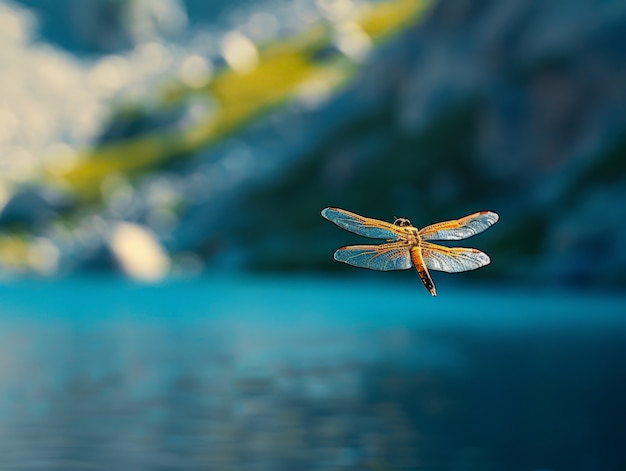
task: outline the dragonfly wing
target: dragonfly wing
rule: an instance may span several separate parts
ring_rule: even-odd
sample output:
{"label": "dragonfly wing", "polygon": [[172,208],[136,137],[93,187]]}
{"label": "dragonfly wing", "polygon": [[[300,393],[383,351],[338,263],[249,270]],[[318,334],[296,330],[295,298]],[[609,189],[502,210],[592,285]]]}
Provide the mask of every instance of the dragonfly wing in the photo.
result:
{"label": "dragonfly wing", "polygon": [[337,208],[325,208],[321,213],[323,217],[334,223],[345,230],[352,232],[365,237],[392,240],[396,240],[400,239],[397,227],[390,223],[370,218],[364,217],[354,213]]}
{"label": "dragonfly wing", "polygon": [[427,226],[419,231],[420,237],[424,240],[460,240],[468,238],[485,230],[497,222],[500,219],[497,213],[489,211],[481,211],[456,220],[442,222]]}
{"label": "dragonfly wing", "polygon": [[455,273],[474,270],[489,264],[490,260],[488,255],[474,248],[452,247],[448,247],[422,242],[422,247],[421,252],[426,267],[432,270],[451,273]]}
{"label": "dragonfly wing", "polygon": [[403,270],[413,267],[409,251],[409,247],[403,244],[392,244],[372,245],[359,245],[343,247],[337,250],[334,255],[335,260],[359,267],[380,271]]}

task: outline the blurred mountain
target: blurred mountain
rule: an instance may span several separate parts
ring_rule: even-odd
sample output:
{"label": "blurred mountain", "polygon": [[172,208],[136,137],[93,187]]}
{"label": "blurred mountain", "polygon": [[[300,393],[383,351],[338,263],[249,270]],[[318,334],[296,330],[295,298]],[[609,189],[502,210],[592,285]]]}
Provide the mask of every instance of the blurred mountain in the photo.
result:
{"label": "blurred mountain", "polygon": [[373,217],[391,220],[393,215],[410,217],[416,226],[458,217],[483,208],[500,212],[501,224],[467,244],[481,247],[492,255],[493,265],[475,275],[537,283],[625,287],[626,197],[626,90],[621,85],[626,72],[626,9],[624,2],[564,1],[544,2],[528,0],[506,2],[482,1],[439,2],[422,23],[368,64],[349,93],[356,112],[296,165],[295,169],[262,191],[251,195],[237,210],[249,224],[237,231],[254,249],[249,250],[259,267],[298,267],[330,263],[330,249],[353,239],[312,215],[326,205],[340,206]]}
{"label": "blurred mountain", "polygon": [[6,206],[0,220],[6,234],[0,242],[12,255],[0,261],[7,272],[18,266],[16,252],[34,260],[39,252],[21,246],[24,235],[46,248],[56,247],[58,262],[52,272],[99,267],[114,268],[116,235],[120,223],[131,223],[160,257],[171,256],[173,271],[194,272],[209,267],[272,270],[345,269],[331,259],[334,248],[358,240],[324,221],[318,213],[326,206],[338,206],[375,218],[409,217],[417,227],[487,208],[501,213],[500,224],[466,245],[482,248],[493,257],[491,267],[465,276],[541,284],[626,288],[626,179],[626,92],[622,86],[626,73],[626,5],[619,0],[520,1],[471,0],[435,2],[423,16],[403,13],[421,11],[416,1],[401,0],[393,2],[372,2],[364,17],[353,2],[296,2],[277,13],[268,9],[228,16],[239,26],[232,35],[200,35],[186,43],[151,43],[136,52],[94,68],[91,73],[102,83],[116,64],[129,71],[155,57],[181,75],[181,85],[148,82],[149,74],[133,78],[135,101],[116,97],[111,111],[92,138],[93,144],[74,170],[70,158],[52,179],[36,180],[5,192]]}

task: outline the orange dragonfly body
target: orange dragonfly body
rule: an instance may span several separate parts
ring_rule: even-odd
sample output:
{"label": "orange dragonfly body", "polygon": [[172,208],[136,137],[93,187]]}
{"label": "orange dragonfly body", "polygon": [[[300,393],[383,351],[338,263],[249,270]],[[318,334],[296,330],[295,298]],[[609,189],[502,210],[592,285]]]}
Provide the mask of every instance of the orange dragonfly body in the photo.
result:
{"label": "orange dragonfly body", "polygon": [[370,238],[386,239],[387,243],[379,245],[356,245],[339,248],[334,254],[335,260],[359,267],[382,271],[403,270],[415,267],[424,285],[432,296],[436,296],[436,289],[429,272],[431,270],[453,273],[473,270],[489,264],[490,260],[488,255],[474,248],[448,247],[428,242],[442,240],[463,240],[484,231],[499,220],[498,214],[490,211],[480,211],[459,219],[433,224],[420,229],[414,227],[407,218],[396,218],[394,224],[358,215],[342,209],[329,207],[322,211],[322,216],[345,230]]}

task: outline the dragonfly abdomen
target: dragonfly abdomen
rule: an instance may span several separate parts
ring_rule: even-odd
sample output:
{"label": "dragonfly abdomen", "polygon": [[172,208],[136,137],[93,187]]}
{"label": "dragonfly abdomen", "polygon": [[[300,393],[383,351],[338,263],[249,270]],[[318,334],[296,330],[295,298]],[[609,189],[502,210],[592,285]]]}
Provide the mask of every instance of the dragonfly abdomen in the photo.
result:
{"label": "dragonfly abdomen", "polygon": [[411,250],[411,258],[421,280],[426,288],[432,296],[436,296],[436,289],[422,256],[421,248],[417,247],[413,247]]}

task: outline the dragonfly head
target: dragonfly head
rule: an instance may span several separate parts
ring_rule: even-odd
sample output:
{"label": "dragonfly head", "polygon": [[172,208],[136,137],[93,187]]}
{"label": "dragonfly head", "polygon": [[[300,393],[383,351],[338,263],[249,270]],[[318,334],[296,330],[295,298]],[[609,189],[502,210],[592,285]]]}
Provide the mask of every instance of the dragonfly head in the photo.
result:
{"label": "dragonfly head", "polygon": [[409,219],[401,217],[395,217],[394,225],[396,225],[402,227],[407,227],[412,226],[411,222]]}

